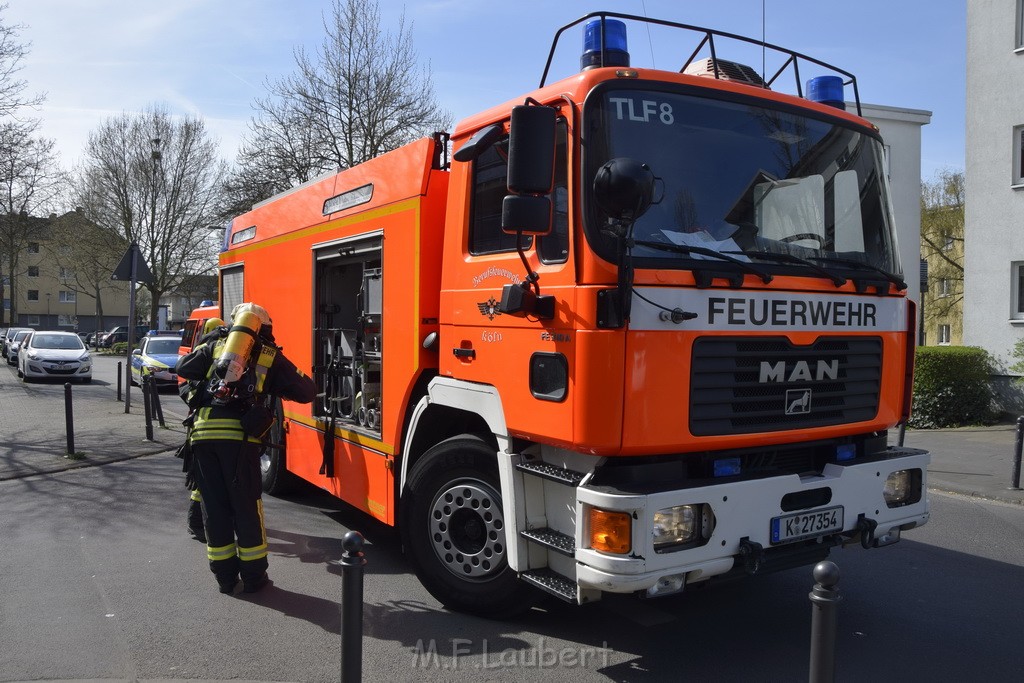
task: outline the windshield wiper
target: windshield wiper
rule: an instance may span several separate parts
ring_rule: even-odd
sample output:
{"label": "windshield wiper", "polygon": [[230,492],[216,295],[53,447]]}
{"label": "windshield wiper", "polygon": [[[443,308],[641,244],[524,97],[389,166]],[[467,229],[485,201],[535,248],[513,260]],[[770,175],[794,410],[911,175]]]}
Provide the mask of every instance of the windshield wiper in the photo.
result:
{"label": "windshield wiper", "polygon": [[634,245],[647,247],[658,250],[687,255],[694,254],[702,255],[736,264],[744,270],[758,276],[766,284],[773,280],[773,276],[760,268],[722,252],[703,247],[641,240],[633,240]]}
{"label": "windshield wiper", "polygon": [[837,288],[847,283],[847,279],[832,273],[809,260],[801,257],[786,253],[765,252],[755,251],[731,251],[723,253],[734,254],[741,254],[751,258],[756,258],[803,265],[833,282]]}
{"label": "windshield wiper", "polygon": [[894,274],[876,266],[855,260],[836,257],[814,256],[807,257],[813,260],[850,266],[854,268],[871,271],[881,275],[887,280],[896,286],[898,290],[905,290],[908,286],[906,282]]}

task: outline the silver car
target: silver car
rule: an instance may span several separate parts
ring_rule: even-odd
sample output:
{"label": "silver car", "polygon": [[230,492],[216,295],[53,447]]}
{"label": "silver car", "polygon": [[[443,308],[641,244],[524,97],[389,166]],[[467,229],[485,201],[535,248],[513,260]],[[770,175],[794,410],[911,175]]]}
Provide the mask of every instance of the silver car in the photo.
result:
{"label": "silver car", "polygon": [[5,358],[8,365],[16,365],[18,357],[18,349],[20,345],[26,338],[32,334],[34,330],[27,328],[22,328],[13,332],[13,335],[7,338],[5,349]]}
{"label": "silver car", "polygon": [[88,350],[80,338],[74,332],[54,331],[40,331],[32,334],[21,345],[18,351],[18,376],[26,382],[39,378],[54,378],[80,381],[84,383],[92,382],[92,361]]}

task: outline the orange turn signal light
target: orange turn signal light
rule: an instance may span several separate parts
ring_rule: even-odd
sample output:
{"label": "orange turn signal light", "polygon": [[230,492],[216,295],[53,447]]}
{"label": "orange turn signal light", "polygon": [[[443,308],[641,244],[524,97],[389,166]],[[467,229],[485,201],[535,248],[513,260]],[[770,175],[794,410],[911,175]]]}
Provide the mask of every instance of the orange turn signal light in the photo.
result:
{"label": "orange turn signal light", "polygon": [[618,554],[627,554],[631,548],[631,517],[628,513],[607,511],[595,508],[590,508],[590,547],[596,550]]}

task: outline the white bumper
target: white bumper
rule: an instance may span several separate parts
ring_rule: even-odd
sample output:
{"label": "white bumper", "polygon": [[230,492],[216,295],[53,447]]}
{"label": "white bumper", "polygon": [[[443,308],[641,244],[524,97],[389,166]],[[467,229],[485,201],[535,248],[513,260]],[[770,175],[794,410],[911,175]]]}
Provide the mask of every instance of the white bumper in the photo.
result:
{"label": "white bumper", "polygon": [[[901,527],[909,528],[927,523],[929,517],[926,472],[930,456],[923,451],[909,455],[873,462],[843,466],[828,464],[820,476],[788,475],[637,495],[588,487],[586,483],[576,488],[576,549],[575,560],[576,580],[580,588],[623,593],[649,589],[662,580],[683,576],[687,584],[730,571],[741,550],[741,543],[757,544],[767,551],[787,546],[771,544],[771,519],[788,513],[780,508],[783,497],[797,492],[826,488],[831,492],[830,500],[819,508],[843,507],[842,533],[849,538],[856,534],[860,518],[876,522],[875,538],[894,541]],[[654,552],[652,533],[654,513],[665,508],[691,504],[708,504],[714,513],[714,528],[706,543],[698,547],[675,551]],[[632,520],[632,549],[628,557],[590,549],[587,523],[590,507],[630,513]],[[889,509],[883,497],[883,484],[893,471],[920,469],[921,496],[917,503]]]}

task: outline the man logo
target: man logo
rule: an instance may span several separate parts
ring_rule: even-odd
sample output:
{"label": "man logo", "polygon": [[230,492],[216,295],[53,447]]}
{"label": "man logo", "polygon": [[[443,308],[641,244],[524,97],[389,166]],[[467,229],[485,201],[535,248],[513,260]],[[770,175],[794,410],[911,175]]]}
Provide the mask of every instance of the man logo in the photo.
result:
{"label": "man logo", "polygon": [[811,410],[811,405],[812,389],[795,389],[786,391],[785,400],[785,415],[793,415],[808,414]]}

